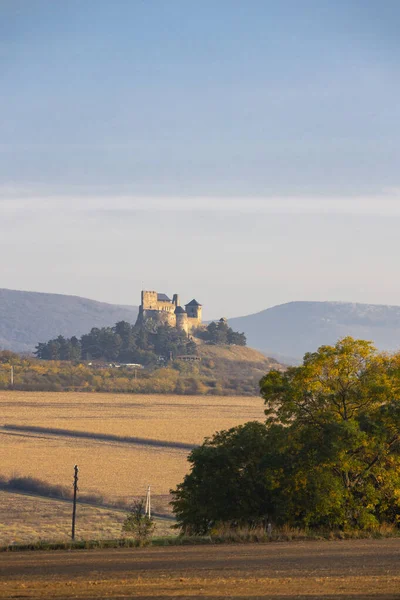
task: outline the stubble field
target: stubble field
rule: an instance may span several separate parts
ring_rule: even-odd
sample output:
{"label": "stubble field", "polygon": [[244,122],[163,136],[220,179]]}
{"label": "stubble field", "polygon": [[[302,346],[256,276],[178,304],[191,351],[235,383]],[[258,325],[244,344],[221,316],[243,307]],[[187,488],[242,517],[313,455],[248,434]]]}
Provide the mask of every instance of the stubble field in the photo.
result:
{"label": "stubble field", "polygon": [[[66,392],[62,393],[38,393],[0,391],[0,475],[10,477],[18,475],[39,478],[53,484],[72,486],[73,464],[79,464],[79,486],[82,493],[99,493],[111,501],[126,500],[144,494],[147,485],[151,485],[156,502],[165,503],[169,490],[182,480],[188,469],[187,456],[191,445],[200,444],[206,436],[210,436],[217,430],[225,429],[250,420],[263,420],[263,400],[249,397],[226,397],[98,394]],[[124,440],[118,437],[140,438],[135,442]],[[29,428],[42,427],[40,433]],[[103,436],[118,436],[114,440]],[[19,429],[7,429],[11,425]]]}

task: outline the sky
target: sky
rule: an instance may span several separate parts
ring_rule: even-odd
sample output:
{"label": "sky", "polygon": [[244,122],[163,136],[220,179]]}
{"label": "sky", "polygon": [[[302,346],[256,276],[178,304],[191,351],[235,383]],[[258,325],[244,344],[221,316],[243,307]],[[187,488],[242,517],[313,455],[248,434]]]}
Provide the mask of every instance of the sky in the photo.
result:
{"label": "sky", "polygon": [[277,304],[297,300],[324,300],[400,304],[400,279],[397,275],[400,250],[400,40],[400,3],[396,0],[106,0],[0,0],[0,287],[77,295],[114,303],[138,305],[142,287],[171,295],[178,291],[185,302],[194,297],[203,304],[206,318],[249,314]]}

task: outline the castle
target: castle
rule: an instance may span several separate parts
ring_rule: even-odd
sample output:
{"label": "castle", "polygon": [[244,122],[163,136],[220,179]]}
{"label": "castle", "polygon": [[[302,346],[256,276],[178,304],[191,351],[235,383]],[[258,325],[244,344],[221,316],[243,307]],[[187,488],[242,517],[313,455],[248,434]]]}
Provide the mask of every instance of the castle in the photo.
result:
{"label": "castle", "polygon": [[202,305],[198,303],[195,299],[185,305],[185,309],[180,305],[179,294],[174,294],[172,300],[165,294],[154,291],[141,291],[141,304],[139,308],[138,323],[143,323],[150,318],[159,323],[164,323],[183,331],[188,334],[193,329],[201,326],[202,320]]}

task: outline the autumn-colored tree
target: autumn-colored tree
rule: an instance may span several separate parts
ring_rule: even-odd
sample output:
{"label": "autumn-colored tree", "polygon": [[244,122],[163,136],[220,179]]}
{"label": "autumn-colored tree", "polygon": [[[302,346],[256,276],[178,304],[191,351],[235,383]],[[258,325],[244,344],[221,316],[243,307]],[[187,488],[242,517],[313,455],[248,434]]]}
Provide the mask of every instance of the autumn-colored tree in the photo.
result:
{"label": "autumn-colored tree", "polygon": [[[266,424],[248,424],[216,435],[190,454],[192,470],[174,492],[173,505],[181,527],[198,533],[206,531],[218,520],[253,523],[265,519],[265,513],[277,523],[299,526],[338,528],[372,528],[383,522],[398,524],[400,519],[400,356],[378,353],[371,343],[346,337],[333,346],[324,346],[314,353],[307,354],[302,365],[289,368],[286,372],[272,371],[261,380],[261,392],[265,402]],[[253,490],[250,501],[246,502],[249,490]]]}
{"label": "autumn-colored tree", "polygon": [[[387,517],[388,513],[400,515],[396,489],[400,489],[400,401],[399,356],[379,353],[370,342],[345,337],[334,346],[322,346],[317,352],[306,354],[302,366],[289,368],[286,372],[271,371],[261,381],[261,392],[266,404],[267,424],[280,423],[287,426],[288,434],[297,444],[297,450],[290,462],[289,476],[286,480],[286,500],[293,499],[293,505],[299,505],[300,496],[304,494],[304,505],[309,504],[306,520],[347,525],[367,526]],[[313,500],[315,505],[311,514]]]}

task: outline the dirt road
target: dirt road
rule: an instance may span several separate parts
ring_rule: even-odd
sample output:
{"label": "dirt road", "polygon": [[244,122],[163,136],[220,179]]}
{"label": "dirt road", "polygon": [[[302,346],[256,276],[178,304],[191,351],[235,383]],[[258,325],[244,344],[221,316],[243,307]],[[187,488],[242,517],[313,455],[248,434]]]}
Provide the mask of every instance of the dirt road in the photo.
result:
{"label": "dirt road", "polygon": [[197,546],[142,549],[124,549],[92,551],[11,553],[0,555],[0,598],[7,598],[135,598],[205,598],[209,599],[226,598],[240,599],[249,598],[275,598],[351,599],[372,598],[379,600],[400,599],[400,539],[329,542],[304,542],[239,545]]}

